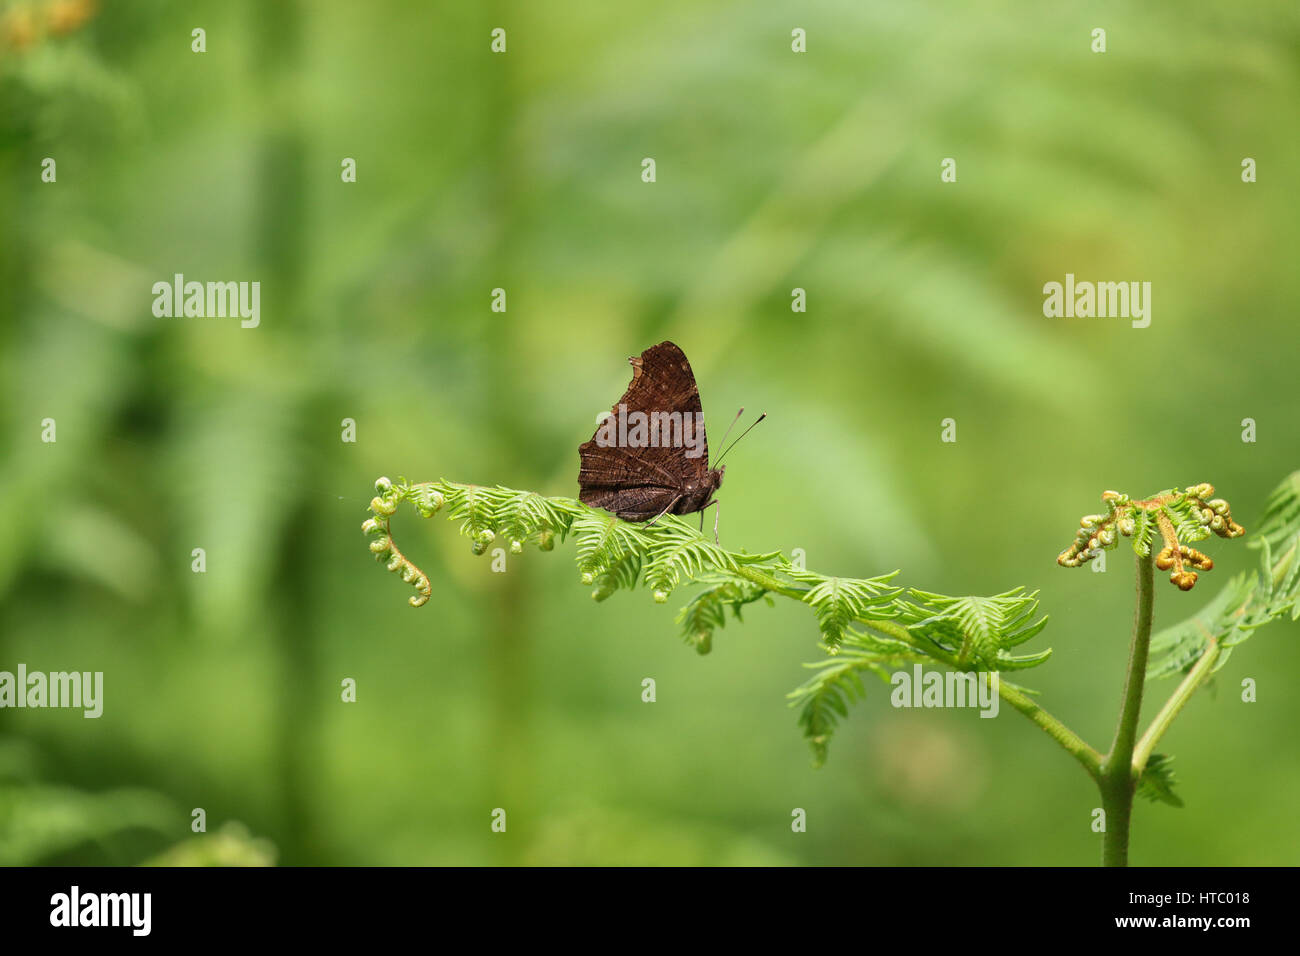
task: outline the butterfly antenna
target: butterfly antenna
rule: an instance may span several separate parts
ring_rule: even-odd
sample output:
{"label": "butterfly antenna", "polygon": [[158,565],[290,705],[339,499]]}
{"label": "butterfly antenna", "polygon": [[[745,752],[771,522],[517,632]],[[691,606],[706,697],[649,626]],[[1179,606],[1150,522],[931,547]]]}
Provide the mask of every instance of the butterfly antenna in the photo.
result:
{"label": "butterfly antenna", "polygon": [[[729,451],[755,427],[766,418],[766,413],[764,413],[733,441],[731,445],[727,446],[712,467],[718,467],[725,456]],[[726,438],[726,434],[729,434],[730,427],[724,437],[723,441],[725,444]],[[737,418],[740,418],[738,412]],[[743,414],[743,407],[741,410]]]}
{"label": "butterfly antenna", "polygon": [[727,438],[737,422],[743,414],[745,407],[741,407],[724,433],[724,434],[721,444],[725,445]]}

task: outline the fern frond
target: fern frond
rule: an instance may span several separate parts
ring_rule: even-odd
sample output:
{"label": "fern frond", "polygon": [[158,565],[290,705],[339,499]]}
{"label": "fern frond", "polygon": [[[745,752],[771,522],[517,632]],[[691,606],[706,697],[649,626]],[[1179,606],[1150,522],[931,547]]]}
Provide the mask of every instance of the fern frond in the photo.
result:
{"label": "fern frond", "polygon": [[1173,526],[1179,542],[1186,543],[1207,539],[1211,534],[1211,529],[1196,498],[1176,498],[1164,506],[1163,510]]}
{"label": "fern frond", "polygon": [[1284,544],[1300,535],[1300,471],[1296,471],[1281,482],[1270,495],[1256,532],[1256,536],[1248,546],[1257,547],[1266,539],[1275,552],[1283,549]]}
{"label": "fern frond", "polygon": [[1132,536],[1134,551],[1143,558],[1150,555],[1156,529],[1160,532],[1164,546],[1156,560],[1158,569],[1171,571],[1170,581],[1182,591],[1192,590],[1198,579],[1198,572],[1211,570],[1213,563],[1209,557],[1189,547],[1188,543],[1208,538],[1212,533],[1224,538],[1236,538],[1246,532],[1234,521],[1228,504],[1224,499],[1211,498],[1215,488],[1206,482],[1184,489],[1169,489],[1147,499],[1136,500],[1114,491],[1105,491],[1102,497],[1108,513],[1083,516],[1072,544],[1056,558],[1063,567],[1078,567],[1117,545],[1119,536]]}
{"label": "fern frond", "polygon": [[608,598],[620,587],[630,590],[636,587],[640,575],[642,564],[641,554],[634,552],[627,552],[611,567],[602,572],[595,580],[595,587],[592,594],[593,599],[599,602]]}
{"label": "fern frond", "polygon": [[1157,529],[1155,519],[1151,512],[1142,509],[1137,511],[1133,517],[1134,524],[1133,541],[1133,547],[1136,554],[1142,557],[1149,556],[1151,548]]}
{"label": "fern frond", "polygon": [[898,572],[865,579],[831,577],[800,569],[792,569],[787,572],[790,577],[810,586],[801,599],[813,607],[826,645],[833,648],[840,643],[846,628],[853,622],[870,614],[880,619],[891,618],[898,612],[892,603],[899,590],[888,583]]}
{"label": "fern frond", "polygon": [[727,552],[708,541],[700,534],[680,520],[666,523],[663,533],[649,543],[645,573],[645,584],[655,592],[655,599],[662,602],[684,580],[694,580],[706,572],[735,568],[735,563]]}
{"label": "fern frond", "polygon": [[901,619],[912,632],[922,634],[956,657],[960,668],[976,670],[1016,670],[1037,666],[1051,657],[1051,648],[1034,655],[1013,656],[1007,650],[1030,640],[1042,631],[1048,620],[1046,616],[1035,620],[1038,607],[1037,592],[1025,593],[1022,587],[990,597],[969,596],[953,597],[913,589],[909,592],[914,600],[905,604]]}
{"label": "fern frond", "polygon": [[878,657],[867,653],[849,650],[832,658],[804,666],[817,672],[813,677],[787,696],[791,706],[800,708],[798,723],[812,749],[814,766],[823,766],[827,756],[829,741],[841,720],[847,717],[850,705],[865,696],[865,689],[860,675],[863,670],[874,673],[887,683],[889,679],[889,673]]}
{"label": "fern frond", "polygon": [[1279,614],[1290,611],[1293,620],[1300,619],[1300,470],[1286,478],[1271,494],[1255,537],[1247,546],[1264,551],[1263,561],[1273,588],[1272,603]]}
{"label": "fern frond", "polygon": [[714,630],[725,626],[728,608],[739,621],[742,609],[746,605],[766,597],[768,604],[773,603],[765,588],[751,582],[723,576],[714,576],[701,579],[707,586],[694,597],[677,615],[677,621],[681,626],[684,640],[702,654],[708,654],[712,647],[712,637]]}
{"label": "fern frond", "polygon": [[[414,607],[429,602],[433,589],[427,576],[399,550],[391,535],[391,518],[405,500],[424,518],[443,511],[471,541],[471,551],[480,555],[499,537],[517,554],[530,542],[549,552],[557,540],[573,537],[578,568],[596,601],[643,583],[660,603],[673,591],[691,583],[704,586],[676,616],[686,640],[702,654],[710,650],[713,633],[747,605],[779,593],[812,607],[828,659],[808,666],[817,673],[789,696],[819,765],[838,723],[865,691],[860,675],[870,671],[888,682],[891,669],[906,663],[932,663],[965,671],[1010,671],[1036,667],[1048,659],[1052,650],[1017,656],[1012,651],[1040,634],[1048,619],[1038,615],[1037,593],[1019,588],[989,597],[945,595],[891,584],[897,572],[864,579],[834,577],[792,566],[780,552],[753,554],[723,550],[677,516],[664,515],[653,524],[630,523],[574,500],[501,487],[463,484],[443,480],[415,483],[380,478],[363,529],[371,536],[370,551],[418,591],[409,601]],[[1255,546],[1262,550],[1260,573],[1240,576],[1198,615],[1156,636],[1148,677],[1180,672],[1193,664],[1213,636],[1222,645],[1217,665],[1259,625],[1285,612],[1300,617],[1300,476],[1297,472],[1273,494]],[[1074,545],[1057,560],[1074,567],[1116,544],[1119,536],[1132,536],[1136,552],[1149,556],[1158,531],[1166,545],[1157,564],[1168,555],[1208,570],[1210,559],[1174,539],[1197,540],[1213,532],[1228,539],[1242,534],[1224,500],[1210,498],[1214,488],[1203,484],[1137,502],[1111,491],[1102,496],[1108,513],[1084,517]],[[1151,758],[1144,787],[1168,801],[1165,765]],[[1000,680],[1000,686],[1021,694],[1034,692]],[[1078,741],[1067,749],[1082,754],[1087,746]]]}
{"label": "fern frond", "polygon": [[482,555],[490,543],[495,540],[498,510],[505,503],[499,492],[504,489],[493,489],[472,485],[450,487],[447,499],[449,518],[462,518],[461,533],[471,539],[473,553]]}
{"label": "fern frond", "polygon": [[1285,479],[1271,495],[1256,536],[1248,545],[1262,552],[1258,571],[1236,575],[1205,607],[1194,615],[1157,633],[1152,639],[1148,679],[1185,673],[1208,648],[1212,639],[1222,648],[1214,665],[1215,672],[1224,666],[1235,647],[1250,637],[1257,628],[1278,617],[1289,614],[1293,620],[1300,616],[1300,481],[1298,471]]}
{"label": "fern frond", "polygon": [[574,515],[561,507],[556,501],[532,492],[509,497],[499,505],[495,517],[499,524],[500,533],[510,544],[511,553],[520,554],[525,543],[538,538],[546,531],[559,535],[562,541],[567,534]]}
{"label": "fern frond", "polygon": [[591,584],[596,577],[613,567],[627,554],[643,550],[645,546],[639,534],[632,526],[613,515],[605,513],[591,512],[577,515],[570,524],[570,531],[575,537],[577,565],[585,584]]}
{"label": "fern frond", "polygon": [[1150,656],[1147,672],[1147,679],[1166,677],[1187,672],[1206,649],[1211,639],[1220,640],[1230,635],[1244,617],[1246,608],[1254,595],[1258,582],[1254,575],[1242,573],[1233,577],[1204,608],[1194,615],[1153,635],[1150,644]]}
{"label": "fern frond", "polygon": [[1137,784],[1137,794],[1154,802],[1160,802],[1177,807],[1181,807],[1185,804],[1174,792],[1174,776],[1171,766],[1173,757],[1163,754],[1152,754]]}

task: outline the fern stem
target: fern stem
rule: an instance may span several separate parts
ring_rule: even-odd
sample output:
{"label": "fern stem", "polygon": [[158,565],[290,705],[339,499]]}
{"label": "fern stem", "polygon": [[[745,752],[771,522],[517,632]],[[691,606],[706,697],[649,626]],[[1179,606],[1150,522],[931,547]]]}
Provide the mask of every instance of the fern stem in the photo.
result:
{"label": "fern stem", "polygon": [[1194,694],[1205,682],[1213,670],[1220,654],[1220,646],[1217,640],[1210,638],[1208,647],[1163,706],[1137,744],[1132,760],[1133,780],[1139,780],[1153,752],[1155,747],[1183,708]]}
{"label": "fern stem", "polygon": [[[1028,718],[1077,760],[1091,777],[1099,779],[1102,755],[1060,720],[1023,692],[1000,679],[998,685],[999,696],[1013,708]],[[913,644],[917,641],[907,628],[892,621],[862,618],[857,622],[884,635]],[[927,656],[941,660],[956,670],[965,670],[957,660],[936,645],[928,644],[923,650]]]}
{"label": "fern stem", "polygon": [[1138,555],[1136,563],[1137,589],[1136,607],[1125,686],[1115,737],[1110,751],[1103,760],[1098,784],[1105,814],[1105,828],[1103,840],[1103,866],[1127,866],[1132,806],[1136,784],[1133,768],[1133,757],[1147,668],[1154,599],[1154,557],[1149,553],[1145,556]]}
{"label": "fern stem", "polygon": [[[1061,721],[1021,691],[999,679],[998,684],[999,696],[1013,708],[1028,718],[1077,760],[1091,777],[1099,780],[1102,760],[1101,754]],[[775,578],[751,567],[741,565],[735,569],[737,573],[770,591],[802,601],[803,592],[785,585]],[[858,617],[857,622],[885,636],[914,645],[918,644],[916,638],[905,626],[889,620]],[[923,650],[928,657],[937,658],[957,670],[966,670],[958,662],[936,645],[927,645]]]}
{"label": "fern stem", "polygon": [[[857,622],[886,636],[914,645],[918,643],[916,637],[904,626],[888,620],[859,617]],[[948,656],[936,645],[931,644],[921,648],[926,655],[944,658]],[[947,659],[944,663],[949,663],[955,667],[955,660]]]}
{"label": "fern stem", "polygon": [[737,565],[732,571],[771,592],[776,593],[789,597],[802,603],[806,591],[788,586],[774,577],[747,565]]}
{"label": "fern stem", "polygon": [[1039,705],[1029,696],[999,680],[999,694],[1004,701],[1035,723],[1077,760],[1094,780],[1099,779],[1103,756],[1056,717]]}

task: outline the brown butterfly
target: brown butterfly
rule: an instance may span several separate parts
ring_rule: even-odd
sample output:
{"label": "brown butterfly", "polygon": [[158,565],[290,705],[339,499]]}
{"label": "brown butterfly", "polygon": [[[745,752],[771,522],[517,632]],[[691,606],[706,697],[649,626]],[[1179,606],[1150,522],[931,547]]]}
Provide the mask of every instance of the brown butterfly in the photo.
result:
{"label": "brown butterfly", "polygon": [[[580,445],[580,500],[587,505],[607,509],[628,522],[652,521],[666,513],[682,515],[697,512],[717,503],[713,495],[722,483],[725,467],[710,468],[699,391],[688,360],[679,346],[667,341],[645,350],[640,357],[629,357],[634,376],[626,392],[597,429],[592,439]],[[717,536],[717,518],[715,514],[715,541]]]}

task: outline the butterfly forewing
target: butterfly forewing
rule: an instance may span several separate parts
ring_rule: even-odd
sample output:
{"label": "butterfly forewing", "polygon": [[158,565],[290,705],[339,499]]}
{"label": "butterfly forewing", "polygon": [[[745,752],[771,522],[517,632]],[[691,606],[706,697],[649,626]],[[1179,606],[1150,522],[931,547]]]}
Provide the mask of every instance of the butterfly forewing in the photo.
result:
{"label": "butterfly forewing", "polygon": [[711,500],[711,495],[721,481],[721,471],[710,472],[700,396],[691,367],[683,351],[672,342],[663,342],[630,359],[633,369],[633,381],[611,412],[614,419],[635,420],[634,412],[653,420],[652,416],[676,415],[691,441],[664,441],[656,445],[608,439],[618,428],[601,425],[591,439],[580,446],[580,501],[591,506],[604,508],[629,521],[646,521],[666,511],[680,515],[703,509]]}

